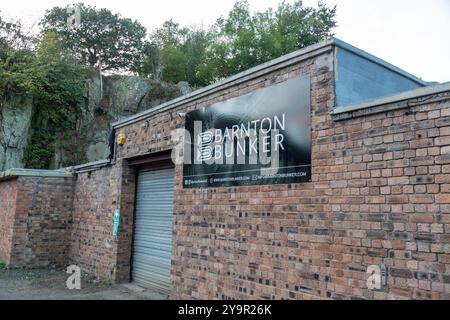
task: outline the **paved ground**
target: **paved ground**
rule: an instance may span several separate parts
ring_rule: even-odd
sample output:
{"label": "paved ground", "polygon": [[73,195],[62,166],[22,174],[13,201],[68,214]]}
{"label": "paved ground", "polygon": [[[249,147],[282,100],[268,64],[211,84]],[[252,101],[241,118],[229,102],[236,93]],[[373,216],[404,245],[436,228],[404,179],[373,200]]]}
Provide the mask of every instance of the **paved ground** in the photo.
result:
{"label": "paved ground", "polygon": [[0,269],[0,300],[158,300],[167,298],[158,293],[147,290],[133,284],[121,285],[112,284],[106,281],[102,281],[83,275],[81,283],[81,290],[69,290],[66,286],[66,281],[69,275],[63,270],[50,270],[46,269],[28,270],[21,269],[17,270]]}

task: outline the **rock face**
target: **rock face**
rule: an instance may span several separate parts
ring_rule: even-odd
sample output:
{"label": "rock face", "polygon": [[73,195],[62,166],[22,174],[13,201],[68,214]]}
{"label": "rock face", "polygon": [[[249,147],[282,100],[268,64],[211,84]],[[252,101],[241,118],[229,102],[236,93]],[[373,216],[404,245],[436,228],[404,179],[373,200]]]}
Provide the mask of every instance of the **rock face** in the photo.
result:
{"label": "rock face", "polygon": [[148,81],[142,81],[139,77],[131,76],[113,76],[109,77],[105,77],[103,82],[104,86],[101,107],[103,111],[107,113],[109,118],[118,119],[124,116],[128,116],[136,113],[144,97],[148,94],[151,87]]}
{"label": "rock face", "polygon": [[[169,84],[154,80],[145,80],[135,76],[114,75],[103,77],[101,82],[99,77],[86,80],[85,104],[81,108],[81,115],[77,117],[76,135],[66,138],[57,139],[54,158],[49,169],[54,169],[64,167],[69,163],[78,164],[106,159],[109,155],[109,136],[112,123],[148,109],[192,91],[186,81],[177,85]],[[5,170],[24,166],[24,153],[31,133],[30,128],[33,111],[32,99],[20,97],[15,97],[4,102],[0,106],[0,172]]]}
{"label": "rock face", "polygon": [[4,101],[0,105],[0,172],[13,167],[23,167],[24,152],[27,144],[33,109],[31,98],[15,96]]}

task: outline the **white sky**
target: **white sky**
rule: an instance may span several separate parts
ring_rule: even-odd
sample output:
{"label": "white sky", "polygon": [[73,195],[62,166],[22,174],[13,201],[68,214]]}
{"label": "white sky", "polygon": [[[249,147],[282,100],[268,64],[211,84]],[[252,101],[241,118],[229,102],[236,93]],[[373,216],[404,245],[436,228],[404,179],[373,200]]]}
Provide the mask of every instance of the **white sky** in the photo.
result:
{"label": "white sky", "polygon": [[[324,0],[325,3],[338,6],[336,37],[377,56],[425,80],[444,82],[450,81],[450,0]],[[217,17],[227,14],[236,0],[87,0],[83,1],[71,0],[1,0],[0,9],[2,17],[18,18],[28,24],[38,20],[46,10],[56,5],[64,6],[76,2],[83,2],[87,4],[108,8],[112,11],[121,13],[123,16],[139,20],[150,31],[159,26],[165,21],[171,18],[184,25],[208,25],[214,22]],[[276,8],[280,0],[249,0],[252,10],[264,10],[270,7]],[[317,0],[303,0],[306,5],[315,5]],[[286,0],[287,3],[295,0]]]}

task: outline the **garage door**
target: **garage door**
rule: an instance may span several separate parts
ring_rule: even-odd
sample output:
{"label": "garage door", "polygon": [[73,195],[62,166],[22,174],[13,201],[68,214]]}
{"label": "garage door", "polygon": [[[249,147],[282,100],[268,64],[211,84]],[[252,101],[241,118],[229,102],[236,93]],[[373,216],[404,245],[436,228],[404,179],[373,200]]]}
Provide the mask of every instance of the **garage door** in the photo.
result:
{"label": "garage door", "polygon": [[136,209],[132,273],[133,281],[137,284],[147,288],[153,289],[165,294],[170,294],[170,280],[172,237],[173,207],[174,169],[166,169],[164,170],[150,170],[140,171],[138,175],[136,197]]}

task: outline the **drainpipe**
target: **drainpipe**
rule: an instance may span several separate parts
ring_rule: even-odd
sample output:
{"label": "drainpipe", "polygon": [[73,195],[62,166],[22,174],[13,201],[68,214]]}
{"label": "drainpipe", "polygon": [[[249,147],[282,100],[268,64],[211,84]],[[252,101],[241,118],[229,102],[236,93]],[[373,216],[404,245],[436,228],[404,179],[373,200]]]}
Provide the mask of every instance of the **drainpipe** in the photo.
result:
{"label": "drainpipe", "polygon": [[108,158],[111,162],[114,159],[115,155],[115,149],[116,131],[114,127],[112,127],[110,131],[109,140],[108,138],[109,144],[110,154],[109,154]]}

